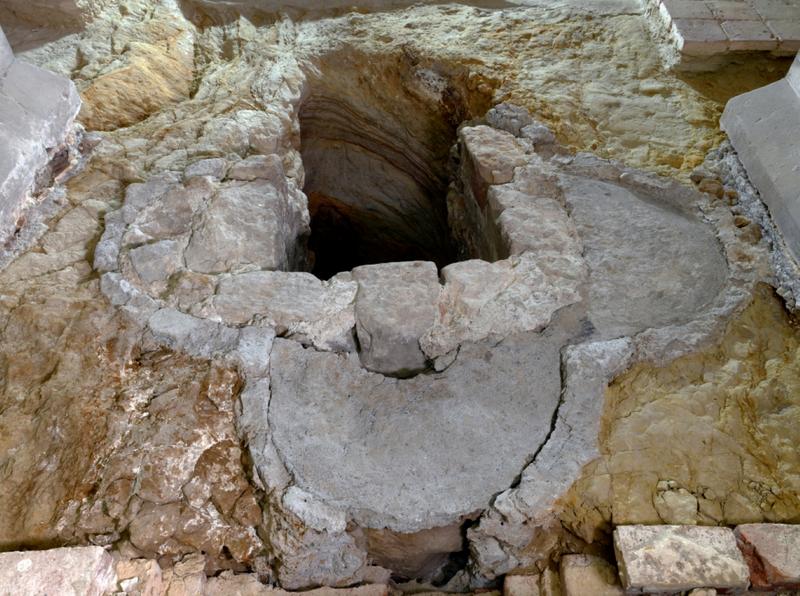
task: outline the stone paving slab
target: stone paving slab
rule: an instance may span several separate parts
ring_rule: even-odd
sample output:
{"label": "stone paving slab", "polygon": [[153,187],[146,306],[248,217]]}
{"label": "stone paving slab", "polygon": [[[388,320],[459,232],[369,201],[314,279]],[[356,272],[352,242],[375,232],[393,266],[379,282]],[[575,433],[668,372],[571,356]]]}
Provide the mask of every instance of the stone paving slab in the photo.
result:
{"label": "stone paving slab", "polygon": [[79,547],[75,548],[62,548],[43,551],[12,552],[0,554],[0,595],[102,596],[115,588],[116,576],[111,556],[101,547]]}
{"label": "stone paving slab", "polygon": [[737,527],[735,532],[740,548],[744,554],[751,571],[751,582],[755,590],[769,590],[773,589],[790,590],[800,590],[800,525],[782,524],[745,524]]}
{"label": "stone paving slab", "polygon": [[672,594],[699,588],[713,588],[733,591],[747,589],[749,585],[749,569],[738,547],[733,531],[724,527],[710,527],[664,525],[660,526],[618,526],[614,532],[614,545],[623,586],[628,594],[647,593]]}
{"label": "stone paving slab", "polygon": [[704,57],[742,51],[766,51],[784,55],[791,55],[800,50],[800,0],[642,0],[648,15],[656,21],[656,26],[666,32],[681,54],[688,57]]}
{"label": "stone paving slab", "polygon": [[721,119],[721,127],[728,135],[750,179],[769,208],[774,221],[795,258],[800,260],[800,157],[800,145],[797,141],[800,136],[800,54],[792,66],[786,78],[756,90],[735,97],[729,101]]}

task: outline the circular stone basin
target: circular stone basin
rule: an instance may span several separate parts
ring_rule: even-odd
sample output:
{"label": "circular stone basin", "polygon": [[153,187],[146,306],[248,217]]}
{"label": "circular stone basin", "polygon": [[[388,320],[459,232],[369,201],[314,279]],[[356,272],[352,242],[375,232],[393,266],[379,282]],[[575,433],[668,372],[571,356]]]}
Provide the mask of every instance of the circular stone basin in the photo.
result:
{"label": "circular stone basin", "polygon": [[363,370],[357,356],[319,352],[288,340],[276,339],[271,358],[271,398],[269,416],[274,443],[299,486],[330,504],[348,511],[359,525],[408,532],[448,524],[486,507],[496,493],[508,488],[547,437],[560,392],[559,350],[565,338],[547,334],[523,334],[505,340],[499,346],[464,345],[455,363],[444,374],[423,375],[401,381]]}

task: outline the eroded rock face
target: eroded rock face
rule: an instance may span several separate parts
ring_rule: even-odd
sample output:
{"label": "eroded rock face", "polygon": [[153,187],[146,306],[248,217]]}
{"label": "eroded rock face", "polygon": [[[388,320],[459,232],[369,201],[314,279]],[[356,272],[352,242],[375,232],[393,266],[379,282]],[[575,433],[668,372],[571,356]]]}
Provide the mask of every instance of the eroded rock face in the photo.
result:
{"label": "eroded rock face", "polygon": [[[457,5],[295,22],[234,19],[187,21],[174,4],[135,0],[87,25],[85,32],[28,57],[72,74],[85,96],[84,123],[109,131],[88,171],[70,184],[70,207],[38,245],[2,273],[6,375],[2,406],[10,438],[4,452],[12,472],[9,493],[35,495],[28,503],[11,496],[5,523],[12,540],[98,542],[135,556],[161,557],[180,564],[163,578],[186,592],[206,588],[205,570],[256,568],[291,589],[387,582],[392,573],[444,584],[458,568],[459,589],[484,585],[508,571],[540,571],[550,557],[606,539],[609,522],[645,503],[663,519],[690,520],[718,484],[694,488],[671,471],[684,458],[670,432],[683,427],[677,406],[668,425],[653,424],[646,404],[628,413],[605,388],[631,365],[652,381],[654,367],[711,347],[752,296],[755,280],[768,278],[763,249],[737,227],[727,207],[685,188],[589,155],[573,155],[554,140],[683,176],[716,137],[715,104],[660,70],[634,8],[537,7],[493,11]],[[423,258],[419,276],[396,275],[409,265],[377,264],[335,275],[309,273],[322,256],[314,238],[315,209],[381,233],[390,261]],[[653,437],[676,448],[655,450],[634,475],[625,468],[630,441]],[[558,133],[508,103],[478,121],[492,102],[501,77],[503,93],[535,110]],[[790,387],[788,358],[779,366],[756,364],[771,382]],[[778,327],[787,353],[795,330],[778,316],[766,328]],[[103,422],[94,433],[78,433],[88,414]],[[68,462],[55,450],[56,438],[73,448]],[[691,427],[689,445],[707,436],[706,427]],[[16,445],[43,445],[44,452],[12,452]],[[782,516],[797,510],[792,500],[782,498]],[[554,585],[558,574],[548,568],[541,584]],[[756,349],[739,360],[759,362]],[[241,589],[260,589],[249,576]],[[632,382],[630,399],[643,398]],[[401,309],[392,300],[411,295]]]}

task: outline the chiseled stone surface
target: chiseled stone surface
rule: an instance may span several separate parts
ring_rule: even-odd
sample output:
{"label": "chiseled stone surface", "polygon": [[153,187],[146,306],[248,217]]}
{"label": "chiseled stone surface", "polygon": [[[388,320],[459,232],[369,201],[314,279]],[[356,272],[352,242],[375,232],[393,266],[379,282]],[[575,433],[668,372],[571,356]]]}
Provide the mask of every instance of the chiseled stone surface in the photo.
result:
{"label": "chiseled stone surface", "polygon": [[750,579],[754,589],[765,590],[800,590],[800,526],[787,524],[742,524],[735,529],[735,534],[750,569]]}
{"label": "chiseled stone surface", "polygon": [[614,531],[614,545],[622,583],[628,593],[676,593],[702,587],[732,590],[745,590],[749,585],[749,570],[731,529],[724,527],[674,526],[618,526]]}
{"label": "chiseled stone surface", "polygon": [[116,588],[116,577],[112,558],[101,546],[85,547],[63,548],[49,550],[0,553],[0,594],[55,594],[66,596],[104,596]]}
{"label": "chiseled stone surface", "polygon": [[796,167],[800,159],[800,147],[794,140],[800,132],[800,53],[785,79],[733,98],[727,104],[721,120],[721,126],[728,135],[749,177],[770,209],[773,219],[795,259],[800,262],[800,186],[800,170]]}
{"label": "chiseled stone surface", "polygon": [[562,556],[560,567],[560,573],[562,589],[565,596],[582,596],[590,594],[594,596],[623,596],[624,592],[620,584],[616,567],[604,559],[592,555],[572,554]]}

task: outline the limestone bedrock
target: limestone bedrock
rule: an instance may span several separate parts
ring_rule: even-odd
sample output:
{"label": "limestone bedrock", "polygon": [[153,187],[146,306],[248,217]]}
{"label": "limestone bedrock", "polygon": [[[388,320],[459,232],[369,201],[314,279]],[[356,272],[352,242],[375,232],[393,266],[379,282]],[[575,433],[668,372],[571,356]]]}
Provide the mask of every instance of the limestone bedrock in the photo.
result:
{"label": "limestone bedrock", "polygon": [[[727,203],[633,168],[642,167],[684,179],[719,138],[716,119],[722,104],[663,70],[639,11],[631,2],[544,2],[493,8],[451,4],[311,19],[207,18],[170,2],[128,1],[110,6],[80,32],[45,43],[15,27],[13,39],[34,43],[24,58],[72,77],[83,94],[82,122],[106,133],[87,169],[68,184],[65,206],[27,251],[0,273],[2,397],[0,541],[5,545],[76,543],[106,544],[126,558],[159,557],[184,587],[204,584],[202,551],[208,573],[251,570],[291,590],[385,582],[395,572],[414,579],[484,587],[507,572],[541,570],[553,556],[606,541],[611,521],[688,519],[693,501],[702,523],[796,519],[794,433],[797,333],[779,301],[757,282],[770,279],[765,244],[735,221]],[[411,280],[410,329],[373,313],[403,311],[383,300],[397,285],[396,258],[337,266],[315,277],[317,207],[378,228],[395,256],[411,248],[421,276]],[[384,345],[401,340],[405,361],[386,364]],[[385,374],[365,369],[372,347]],[[382,274],[359,279],[358,265]],[[690,457],[705,444],[709,458]],[[747,401],[755,382],[759,403]]]}

